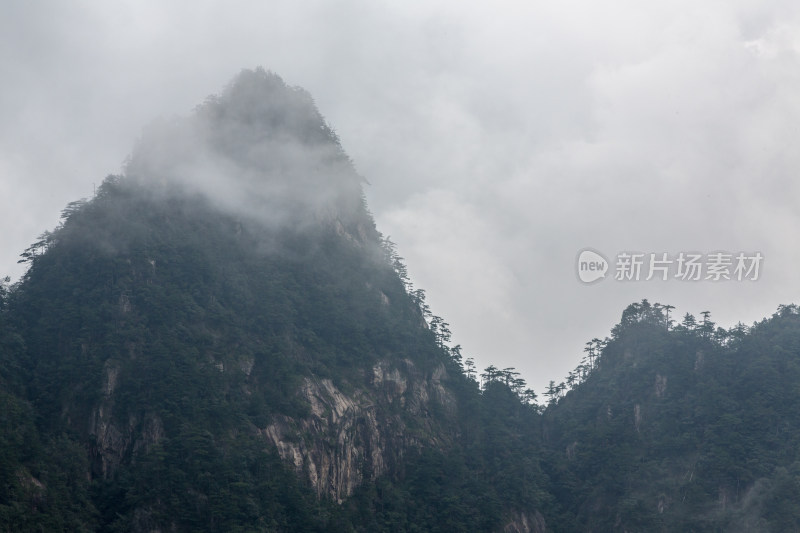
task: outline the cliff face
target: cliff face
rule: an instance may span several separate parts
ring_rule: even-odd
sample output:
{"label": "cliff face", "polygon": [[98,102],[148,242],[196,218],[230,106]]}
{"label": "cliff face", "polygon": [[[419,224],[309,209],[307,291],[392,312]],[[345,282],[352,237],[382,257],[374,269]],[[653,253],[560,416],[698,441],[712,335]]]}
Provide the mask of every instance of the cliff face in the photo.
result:
{"label": "cliff face", "polygon": [[519,512],[512,515],[512,520],[505,525],[503,529],[503,533],[545,533],[548,531],[546,523],[543,516],[539,512],[531,513],[523,513]]}
{"label": "cliff face", "polygon": [[[424,373],[409,359],[397,361],[379,361],[358,388],[348,384],[348,392],[343,392],[328,378],[304,376],[297,390],[297,400],[309,406],[303,416],[272,415],[266,427],[257,430],[267,443],[273,443],[281,458],[293,467],[298,475],[308,480],[318,497],[328,497],[340,503],[365,482],[396,471],[406,451],[428,446],[445,448],[453,444],[452,422],[457,415],[456,397],[441,383],[448,377],[444,365],[440,364]],[[92,443],[91,456],[94,474],[109,479],[126,460],[146,452],[165,438],[163,422],[157,414],[151,413],[120,420],[114,417],[114,393],[120,370],[116,364],[106,362],[102,400],[91,409],[86,436]],[[246,375],[249,371],[250,363],[240,368]]]}
{"label": "cliff face", "polygon": [[[307,476],[318,495],[331,497],[340,503],[364,482],[396,470],[406,450],[426,446],[449,446],[452,439],[443,426],[441,419],[433,416],[432,412],[444,413],[453,418],[456,405],[454,395],[444,388],[441,381],[445,374],[444,365],[439,365],[428,375],[423,375],[409,359],[397,363],[380,362],[374,366],[372,375],[364,387],[345,394],[328,379],[305,378],[300,393],[310,406],[310,415],[304,418],[277,416],[263,432],[276,446],[282,458],[292,463],[299,475]],[[409,417],[413,418],[413,429],[409,421]]]}

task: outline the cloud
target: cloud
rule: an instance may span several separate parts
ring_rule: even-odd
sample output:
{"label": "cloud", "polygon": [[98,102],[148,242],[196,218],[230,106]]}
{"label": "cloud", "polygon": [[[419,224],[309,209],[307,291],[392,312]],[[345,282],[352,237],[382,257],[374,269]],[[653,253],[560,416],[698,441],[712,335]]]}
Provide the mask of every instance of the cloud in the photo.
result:
{"label": "cloud", "polygon": [[[799,286],[793,269],[800,259],[792,244],[797,238],[798,156],[800,28],[797,5],[783,1],[640,2],[484,3],[443,1],[417,3],[348,0],[340,2],[146,2],[49,4],[46,9],[27,2],[6,2],[0,10],[0,175],[3,266],[13,271],[15,256],[43,230],[53,226],[66,202],[88,195],[106,174],[118,172],[142,128],[156,116],[184,115],[242,68],[262,65],[310,92],[362,175],[371,181],[366,193],[380,230],[394,239],[417,285],[426,289],[434,311],[449,321],[455,338],[481,365],[517,366],[538,390],[576,365],[585,340],[606,335],[626,304],[643,297],[676,305],[678,312],[710,310],[721,324],[755,320],[796,298]],[[688,250],[761,251],[765,257],[763,278],[756,283],[602,282],[586,287],[574,278],[575,253],[589,246],[611,257],[623,250],[675,253]]]}
{"label": "cloud", "polygon": [[279,75],[260,69],[241,71],[219,95],[210,96],[188,116],[156,121],[145,129],[125,167],[127,179],[145,183],[149,190],[170,194],[178,190],[183,194],[202,195],[220,209],[270,225],[299,225],[323,217],[331,217],[346,225],[363,218],[361,178],[339,144],[335,134],[320,115],[309,94],[300,88],[287,86]]}

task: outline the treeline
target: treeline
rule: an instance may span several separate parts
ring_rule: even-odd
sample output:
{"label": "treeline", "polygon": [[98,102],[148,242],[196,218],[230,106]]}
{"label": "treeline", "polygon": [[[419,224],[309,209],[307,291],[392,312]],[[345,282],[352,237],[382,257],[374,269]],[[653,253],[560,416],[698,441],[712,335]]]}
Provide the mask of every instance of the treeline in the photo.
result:
{"label": "treeline", "polygon": [[381,236],[381,246],[386,262],[391,265],[403,285],[405,291],[410,297],[412,305],[418,310],[425,325],[433,336],[436,345],[451,362],[459,375],[464,375],[467,380],[478,384],[481,391],[485,391],[488,386],[493,383],[500,383],[512,390],[523,404],[532,406],[537,411],[540,407],[536,401],[538,396],[527,384],[514,367],[499,369],[493,365],[488,366],[482,373],[477,374],[473,357],[464,358],[461,345],[450,345],[452,336],[449,324],[441,317],[433,314],[426,300],[426,294],[423,289],[415,288],[411,280],[403,258],[397,252],[396,244],[388,237]]}
{"label": "treeline", "polygon": [[[620,322],[612,328],[611,335],[603,339],[594,338],[587,342],[584,349],[584,355],[574,370],[570,371],[563,381],[557,383],[553,380],[550,381],[544,394],[546,400],[545,405],[554,405],[568,393],[586,381],[596,369],[604,364],[604,351],[610,342],[617,341],[634,326],[648,326],[677,337],[700,339],[707,341],[712,346],[720,348],[733,348],[739,345],[752,329],[741,322],[728,329],[718,327],[711,317],[711,311],[700,312],[700,319],[687,312],[679,323],[671,317],[671,312],[675,307],[667,304],[651,303],[646,299],[639,302],[630,304],[623,312]],[[774,317],[800,314],[800,309],[796,304],[779,305]]]}

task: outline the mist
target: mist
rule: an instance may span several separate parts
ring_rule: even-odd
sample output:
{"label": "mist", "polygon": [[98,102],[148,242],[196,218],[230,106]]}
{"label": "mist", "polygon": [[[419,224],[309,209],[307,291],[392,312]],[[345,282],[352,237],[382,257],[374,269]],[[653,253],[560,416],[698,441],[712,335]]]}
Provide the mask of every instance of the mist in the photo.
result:
{"label": "mist", "polygon": [[276,74],[258,68],[240,72],[219,95],[211,95],[188,116],[157,120],[146,127],[124,169],[126,178],[144,185],[151,191],[164,194],[201,195],[214,206],[232,215],[251,219],[270,227],[306,225],[318,219],[350,222],[362,207],[361,178],[340,146],[336,136],[316,109],[310,96],[300,88],[290,87]]}

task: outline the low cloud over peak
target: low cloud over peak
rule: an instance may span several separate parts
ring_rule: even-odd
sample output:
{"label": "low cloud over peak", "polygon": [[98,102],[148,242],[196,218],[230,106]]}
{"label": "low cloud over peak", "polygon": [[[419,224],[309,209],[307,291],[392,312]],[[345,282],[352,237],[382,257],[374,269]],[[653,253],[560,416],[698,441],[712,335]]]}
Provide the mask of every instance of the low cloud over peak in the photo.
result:
{"label": "low cloud over peak", "polygon": [[287,85],[278,75],[259,68],[255,70],[243,70],[220,94],[207,98],[190,116],[156,120],[145,129],[126,166],[125,173],[128,178],[165,190],[203,194],[224,208],[274,223],[333,211],[338,218],[350,216],[362,206],[361,178],[344,152],[335,133],[328,125],[305,90]]}

